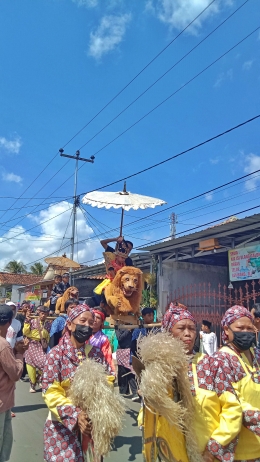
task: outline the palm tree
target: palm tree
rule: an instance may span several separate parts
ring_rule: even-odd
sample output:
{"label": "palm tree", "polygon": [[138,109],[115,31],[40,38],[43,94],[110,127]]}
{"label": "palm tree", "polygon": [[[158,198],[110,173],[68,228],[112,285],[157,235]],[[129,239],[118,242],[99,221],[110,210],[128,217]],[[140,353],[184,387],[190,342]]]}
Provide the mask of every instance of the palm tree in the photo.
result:
{"label": "palm tree", "polygon": [[43,275],[46,270],[46,266],[45,268],[42,263],[38,262],[39,263],[36,263],[30,267],[31,272],[36,275],[40,275],[39,276]]}
{"label": "palm tree", "polygon": [[28,272],[26,270],[26,265],[21,262],[14,260],[12,261],[11,261],[6,265],[4,269],[5,271],[18,274],[24,273]]}

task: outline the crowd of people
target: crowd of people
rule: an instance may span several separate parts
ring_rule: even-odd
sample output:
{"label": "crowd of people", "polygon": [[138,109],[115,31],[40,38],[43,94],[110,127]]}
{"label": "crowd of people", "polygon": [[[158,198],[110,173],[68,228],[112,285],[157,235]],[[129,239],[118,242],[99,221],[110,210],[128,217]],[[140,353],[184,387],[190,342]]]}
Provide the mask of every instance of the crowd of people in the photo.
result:
{"label": "crowd of people", "polygon": [[[29,392],[34,394],[38,386],[42,390],[43,398],[49,411],[44,427],[44,461],[49,462],[99,462],[103,459],[97,458],[92,437],[92,424],[86,412],[74,405],[70,397],[70,388],[78,367],[87,359],[94,361],[102,365],[111,386],[117,381],[120,394],[141,402],[141,408],[138,422],[143,432],[143,455],[146,462],[169,462],[177,460],[184,462],[212,462],[216,459],[222,462],[245,461],[260,462],[260,350],[259,346],[260,306],[256,304],[250,312],[243,306],[233,306],[226,311],[221,321],[221,344],[217,346],[217,336],[211,329],[211,322],[205,319],[199,327],[194,316],[185,306],[174,302],[169,305],[162,319],[161,326],[156,325],[156,311],[150,307],[144,307],[141,312],[142,317],[138,328],[114,326],[118,345],[114,354],[109,340],[103,331],[107,313],[103,302],[92,308],[72,297],[65,302],[63,311],[51,319],[49,315],[59,299],[69,287],[66,274],[63,280],[56,278],[49,305],[39,306],[36,313],[27,301],[18,308],[12,301],[0,306],[0,462],[9,461],[12,447],[12,420],[16,382],[28,376],[30,385]],[[102,242],[106,251],[110,240]]]}

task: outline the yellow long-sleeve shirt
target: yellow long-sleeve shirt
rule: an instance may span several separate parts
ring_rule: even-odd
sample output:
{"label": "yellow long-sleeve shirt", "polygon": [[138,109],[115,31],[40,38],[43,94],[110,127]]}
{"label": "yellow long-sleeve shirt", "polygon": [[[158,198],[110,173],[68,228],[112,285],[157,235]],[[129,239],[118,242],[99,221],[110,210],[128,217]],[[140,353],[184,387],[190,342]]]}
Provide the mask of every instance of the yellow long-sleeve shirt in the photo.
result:
{"label": "yellow long-sleeve shirt", "polygon": [[[260,456],[260,371],[256,359],[252,368],[243,353],[240,358],[230,347],[224,347],[212,357],[199,358],[198,356],[193,359],[189,373],[196,405],[195,431],[201,453],[207,448],[217,459],[224,461],[258,459]],[[256,357],[253,349],[252,356]]]}
{"label": "yellow long-sleeve shirt", "polygon": [[51,325],[48,321],[42,322],[37,319],[36,319],[29,320],[25,320],[24,326],[23,329],[23,335],[31,340],[37,341],[41,340],[40,336],[39,327],[38,323],[40,322],[40,325],[42,329],[42,338],[46,339],[48,343],[49,341],[49,333]]}

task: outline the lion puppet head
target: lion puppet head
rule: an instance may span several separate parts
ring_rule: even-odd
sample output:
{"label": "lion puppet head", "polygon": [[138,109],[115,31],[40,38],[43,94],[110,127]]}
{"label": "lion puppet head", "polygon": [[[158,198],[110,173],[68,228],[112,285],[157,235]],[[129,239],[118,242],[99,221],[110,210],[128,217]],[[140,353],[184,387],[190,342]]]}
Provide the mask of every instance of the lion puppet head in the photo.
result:
{"label": "lion puppet head", "polygon": [[142,294],[142,272],[139,268],[126,266],[119,270],[118,270],[116,275],[113,281],[106,287],[105,291],[105,295],[106,301],[109,306],[112,310],[114,314],[125,313],[132,313],[136,314],[139,313]]}
{"label": "lion puppet head", "polygon": [[57,314],[61,313],[65,313],[65,304],[67,300],[72,298],[77,299],[78,299],[79,293],[78,289],[76,287],[72,286],[65,291],[62,297],[59,297],[56,303],[55,312]]}

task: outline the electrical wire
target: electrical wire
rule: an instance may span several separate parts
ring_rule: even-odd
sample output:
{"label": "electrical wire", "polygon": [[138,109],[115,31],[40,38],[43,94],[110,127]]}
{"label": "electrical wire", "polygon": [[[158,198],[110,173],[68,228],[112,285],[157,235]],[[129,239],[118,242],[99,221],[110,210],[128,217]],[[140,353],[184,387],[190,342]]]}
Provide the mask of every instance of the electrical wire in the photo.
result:
{"label": "electrical wire", "polygon": [[[33,227],[28,229],[23,232],[17,234],[17,236],[24,234],[25,234],[31,230],[46,223],[47,222],[51,221],[52,219],[56,218],[66,212],[70,210],[72,208],[70,208],[63,211],[55,216],[48,219],[44,221],[39,223]],[[12,239],[12,237],[8,238],[7,238],[1,241],[0,244],[1,244]]]}
{"label": "electrical wire", "polygon": [[[68,140],[68,142],[63,145],[63,149],[73,140],[94,120],[122,93],[158,58],[167,48],[171,45],[203,14],[216,0],[212,0],[194,19],[163,48],[160,52],[155,55],[153,59],[148,62],[124,87],[110,100],[73,136]],[[59,150],[54,157],[50,161],[41,171],[37,176],[30,184],[26,189],[15,201],[10,208],[5,211],[5,213],[9,211],[23,195],[35,182],[48,167],[56,158],[59,154]],[[63,168],[65,167],[70,160],[65,163],[58,172],[54,176]],[[0,217],[0,220],[4,215],[3,213]],[[51,181],[52,177],[48,182]],[[45,187],[46,183],[43,187]]]}
{"label": "electrical wire", "polygon": [[195,50],[220,28],[223,25],[239,11],[249,0],[247,0],[242,4],[234,11],[224,20],[208,34],[198,43],[192,48],[176,62],[165,72],[150,85],[141,93],[129,104],[114,117],[78,149],[81,150],[86,146],[101,133],[115,121],[144,95],[160,81],[171,71],[176,67],[184,60]]}
{"label": "electrical wire", "polygon": [[[71,161],[69,159],[47,182],[44,183],[44,184],[35,194],[33,197],[34,198],[53,178]],[[13,220],[16,216],[19,211],[19,210],[13,215],[12,215],[11,219],[9,219],[5,222],[3,223],[5,224]],[[41,205],[43,205],[45,201],[44,200],[41,204],[37,205],[31,213],[32,213],[36,212],[38,207]],[[29,199],[26,204],[22,207],[19,209],[25,208],[26,206],[30,201]],[[22,220],[20,220],[17,224],[21,223]],[[0,231],[2,228],[3,227],[0,227]]]}
{"label": "electrical wire", "polygon": [[[222,217],[207,223],[204,223],[195,227],[176,234],[177,235],[189,232],[207,225],[230,218],[230,214],[229,216]],[[260,207],[260,204],[256,206],[252,207],[235,213],[234,215],[239,215],[246,212],[254,210]],[[78,244],[94,239],[94,238],[95,237],[91,238],[92,237],[80,240],[77,242]],[[150,241],[150,243],[159,242],[159,241],[163,241],[163,239],[167,239],[172,236],[167,236],[167,237],[153,241]],[[42,259],[52,255],[60,251],[58,250],[40,258]],[[30,265],[35,263],[39,261],[39,259],[29,263],[26,263],[26,265]],[[138,247],[137,250],[138,250],[144,247],[148,247],[147,246],[149,243]],[[64,248],[68,247],[68,245],[67,244]],[[119,228],[115,228],[114,231],[118,229]],[[104,234],[103,232],[102,235]]]}
{"label": "electrical wire", "polygon": [[[211,224],[216,223],[219,221],[225,220],[231,217],[230,216],[230,215],[224,217],[205,223],[189,229],[175,234],[177,235],[175,236],[189,232],[202,227],[205,226],[207,226]],[[260,207],[260,205],[258,205],[239,212],[236,212],[233,214],[234,216],[242,214]],[[158,242],[162,242],[166,239],[168,239],[172,236],[168,236],[157,240],[151,241],[150,244]],[[145,245],[141,246],[139,246],[138,249],[139,249],[147,246]]]}
{"label": "electrical wire", "polygon": [[63,242],[65,239],[66,234],[71,220],[73,212],[73,207],[71,210],[71,213],[66,227],[62,240],[59,252],[61,250],[63,243]]}
{"label": "electrical wire", "polygon": [[[260,178],[260,175],[255,175],[260,169],[253,172],[231,181],[223,185],[218,186],[212,190],[208,191],[188,200],[197,201],[202,197],[214,191],[216,193],[221,193],[231,188],[233,188],[248,181],[248,179],[244,179],[244,181],[238,181],[249,176],[254,175],[254,179],[256,178]],[[145,217],[141,218],[141,220],[149,220],[155,223],[161,223],[162,217],[157,220],[153,219],[151,216],[163,213],[168,210],[177,207],[178,203],[177,205],[170,206],[152,214]],[[117,212],[109,209],[103,209],[102,211],[106,213],[110,213],[118,215],[121,215],[121,212]],[[242,194],[246,194],[248,192],[252,192],[259,189],[259,187],[253,188]],[[138,216],[127,213],[127,217],[136,218],[139,220]],[[238,194],[226,199],[229,200],[233,198],[238,197]],[[211,205],[213,205],[220,202],[212,202]],[[194,210],[198,210],[204,207],[200,207]],[[170,222],[169,216],[167,216],[167,220]],[[231,185],[229,186],[224,188],[225,185]],[[185,213],[180,213],[181,215]],[[239,196],[241,196],[240,192]]]}
{"label": "electrical wire", "polygon": [[[3,226],[12,221],[14,221],[20,218],[24,219],[25,218],[32,215],[33,212],[34,214],[34,211],[29,212],[29,213],[19,217],[15,218],[11,218],[6,222],[4,222],[0,223],[0,225],[4,225]],[[48,204],[48,206],[43,208],[37,211],[40,212],[46,210],[51,206],[49,205],[56,205],[60,203],[60,200],[59,202],[51,203],[53,204]],[[19,226],[18,225],[22,220],[21,221],[15,224],[15,226]],[[0,229],[2,229],[1,227]]]}
{"label": "electrical wire", "polygon": [[243,126],[254,121],[260,117],[260,114],[259,114],[251,118],[216,135],[202,142],[176,154],[164,160],[152,165],[132,174],[120,179],[90,191],[79,194],[81,196],[86,194],[97,190],[101,190],[126,180],[153,169],[168,162],[196,149],[209,143]]}
{"label": "electrical wire", "polygon": [[170,42],[145,65],[127,84],[113,97],[84,125],[69,141],[68,144],[86,128],[93,121],[114,101],[147,69],[156,59],[164,53],[177,39],[206,11],[216,0],[212,0],[192,21],[173,38]]}
{"label": "electrical wire", "polygon": [[260,26],[259,26],[238,42],[228,50],[220,56],[198,73],[190,79],[184,84],[154,107],[145,114],[140,118],[128,127],[122,132],[102,147],[93,153],[92,155],[95,156],[105,149],[138,124],[173,97],[175,95],[205,72],[229,53],[259,30]]}

